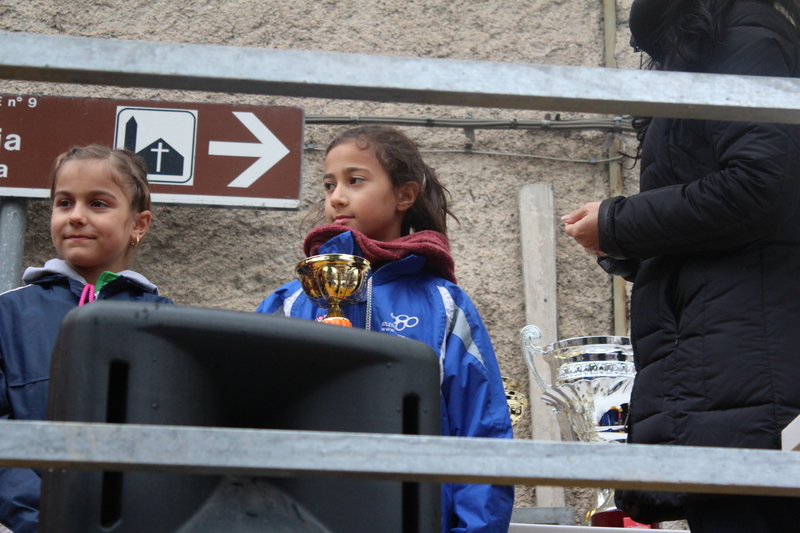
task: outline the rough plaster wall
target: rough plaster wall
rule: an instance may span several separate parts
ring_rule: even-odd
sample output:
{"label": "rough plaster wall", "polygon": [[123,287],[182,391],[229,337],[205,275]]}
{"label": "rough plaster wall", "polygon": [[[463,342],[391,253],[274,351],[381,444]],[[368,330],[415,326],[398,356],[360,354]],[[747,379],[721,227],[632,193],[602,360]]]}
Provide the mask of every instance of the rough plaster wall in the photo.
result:
{"label": "rough plaster wall", "polygon": [[[0,30],[113,38],[341,52],[598,67],[603,66],[602,1],[571,0],[504,1],[371,0],[367,2],[294,0],[290,2],[242,0],[219,1],[125,0],[0,0]],[[493,339],[503,375],[515,378],[527,390],[527,372],[517,344],[518,331],[525,326],[517,194],[525,182],[553,183],[557,214],[564,214],[586,202],[607,197],[608,166],[513,157],[436,153],[425,156],[453,194],[453,208],[461,224],[451,224],[450,235],[460,283],[474,300]],[[275,211],[169,206],[156,206],[155,221],[134,266],[180,304],[252,311],[263,297],[293,276],[294,265],[301,259],[302,221],[321,196],[320,180],[323,156],[318,150],[305,152],[303,197],[300,211]],[[148,99],[304,107],[306,114],[377,116],[454,117],[540,119],[559,110],[514,110],[461,108],[347,101],[0,81],[0,93]],[[559,229],[557,247],[559,329],[561,338],[612,332],[611,280]],[[583,160],[605,157],[606,134],[596,132],[477,131],[474,149]],[[43,201],[31,201],[24,265],[39,265],[55,255],[49,237],[49,204]],[[409,128],[405,130],[425,149],[462,149],[467,139],[461,130]],[[619,0],[617,59],[621,68],[638,68],[639,58],[628,48],[627,12],[632,0]],[[306,126],[306,142],[323,148],[340,127]],[[590,494],[585,490],[571,489],[567,504],[586,509]],[[637,171],[627,164],[624,173],[626,195],[637,191]],[[533,506],[533,488],[517,488],[517,506]],[[529,420],[515,428],[518,438],[530,438]],[[635,150],[633,138],[626,136],[623,151]],[[583,115],[562,113],[564,119]]]}

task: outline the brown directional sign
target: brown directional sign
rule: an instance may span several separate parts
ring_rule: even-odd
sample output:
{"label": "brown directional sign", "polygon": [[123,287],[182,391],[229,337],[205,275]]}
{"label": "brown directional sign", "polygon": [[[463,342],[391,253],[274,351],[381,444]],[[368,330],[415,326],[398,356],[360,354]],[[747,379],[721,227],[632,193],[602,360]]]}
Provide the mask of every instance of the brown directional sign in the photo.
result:
{"label": "brown directional sign", "polygon": [[43,198],[49,197],[49,173],[54,159],[72,146],[95,143],[132,150],[147,161],[153,201],[160,203],[259,207],[270,208],[297,208],[299,204],[302,162],[304,114],[301,108],[155,101],[57,97],[24,95],[0,95],[0,196]]}

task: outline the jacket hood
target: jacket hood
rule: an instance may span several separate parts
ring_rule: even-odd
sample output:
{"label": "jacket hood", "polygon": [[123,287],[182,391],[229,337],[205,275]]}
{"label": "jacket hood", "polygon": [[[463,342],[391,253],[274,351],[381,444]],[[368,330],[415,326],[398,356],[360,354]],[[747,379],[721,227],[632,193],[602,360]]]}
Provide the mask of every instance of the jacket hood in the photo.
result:
{"label": "jacket hood", "polygon": [[[84,285],[88,282],[62,259],[52,259],[47,261],[43,267],[30,267],[26,269],[22,277],[23,283],[28,284],[35,282],[49,276],[56,275],[60,275],[79,282]],[[159,294],[157,286],[151,283],[147,278],[136,272],[129,270],[124,270],[118,274],[136,283],[151,292],[157,295]]]}
{"label": "jacket hood", "polygon": [[632,5],[629,20],[631,35],[630,45],[637,51],[644,51],[657,62],[663,63],[665,56],[664,51],[659,48],[657,44],[663,31],[662,23],[666,18],[670,0],[635,0]]}

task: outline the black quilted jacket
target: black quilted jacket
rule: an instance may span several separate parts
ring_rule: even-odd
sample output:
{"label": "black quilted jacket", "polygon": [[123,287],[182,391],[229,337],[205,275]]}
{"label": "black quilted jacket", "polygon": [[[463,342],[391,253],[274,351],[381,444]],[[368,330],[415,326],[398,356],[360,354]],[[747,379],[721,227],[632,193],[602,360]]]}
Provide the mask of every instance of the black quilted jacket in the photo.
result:
{"label": "black quilted jacket", "polygon": [[[640,195],[607,199],[600,205],[600,249],[614,258],[638,260],[631,301],[631,322],[637,373],[630,406],[631,443],[758,448],[780,448],[780,431],[800,413],[800,131],[799,126],[655,118],[650,125],[642,149]],[[800,44],[789,22],[772,7],[756,1],[741,1],[730,11],[730,27],[705,72],[791,77],[800,75]],[[617,503],[641,522],[681,517],[679,507],[688,495],[618,491]]]}

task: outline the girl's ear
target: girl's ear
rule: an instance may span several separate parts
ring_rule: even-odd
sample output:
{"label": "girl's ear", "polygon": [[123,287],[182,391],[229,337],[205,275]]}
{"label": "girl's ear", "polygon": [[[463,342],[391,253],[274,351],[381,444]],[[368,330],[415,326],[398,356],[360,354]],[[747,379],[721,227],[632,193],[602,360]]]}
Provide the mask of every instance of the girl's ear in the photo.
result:
{"label": "girl's ear", "polygon": [[132,240],[142,239],[147,232],[152,219],[151,211],[147,210],[133,214],[133,226],[131,236]]}
{"label": "girl's ear", "polygon": [[415,202],[419,194],[420,190],[419,184],[415,182],[407,182],[397,188],[395,192],[397,201],[397,209],[400,211],[405,211],[411,208]]}

